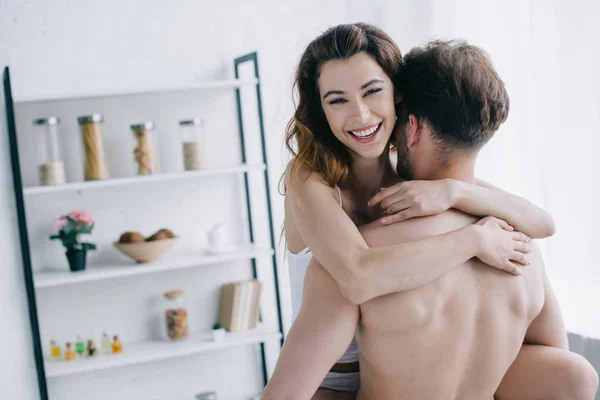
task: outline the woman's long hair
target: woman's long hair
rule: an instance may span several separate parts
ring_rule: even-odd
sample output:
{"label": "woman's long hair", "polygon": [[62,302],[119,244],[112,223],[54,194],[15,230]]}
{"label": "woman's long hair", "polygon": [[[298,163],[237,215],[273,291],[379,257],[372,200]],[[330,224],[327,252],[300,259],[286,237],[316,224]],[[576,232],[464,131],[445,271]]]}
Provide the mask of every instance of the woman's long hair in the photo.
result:
{"label": "woman's long hair", "polygon": [[[298,94],[298,101],[294,115],[289,122],[286,129],[285,144],[293,156],[290,173],[292,177],[296,175],[300,166],[305,165],[313,172],[318,173],[332,187],[347,182],[351,161],[350,155],[345,147],[334,135],[330,128],[321,105],[318,83],[321,65],[332,60],[344,60],[362,52],[369,54],[381,67],[394,83],[402,61],[401,53],[395,42],[379,28],[365,23],[354,23],[335,26],[329,29],[310,43],[301,58],[295,75],[295,88]],[[392,134],[392,142],[396,141]]]}

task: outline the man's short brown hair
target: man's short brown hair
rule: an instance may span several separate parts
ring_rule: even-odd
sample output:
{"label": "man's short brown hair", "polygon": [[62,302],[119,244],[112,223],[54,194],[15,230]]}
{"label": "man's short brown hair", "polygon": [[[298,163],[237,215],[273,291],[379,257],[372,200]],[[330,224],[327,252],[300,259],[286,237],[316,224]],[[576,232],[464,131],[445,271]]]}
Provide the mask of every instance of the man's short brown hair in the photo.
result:
{"label": "man's short brown hair", "polygon": [[510,102],[504,84],[493,67],[488,55],[481,49],[462,41],[433,41],[421,47],[414,48],[405,56],[397,80],[396,85],[402,97],[401,108],[404,119],[409,113],[425,119],[432,129],[433,139],[446,149],[471,150],[480,149],[491,137],[508,116]]}

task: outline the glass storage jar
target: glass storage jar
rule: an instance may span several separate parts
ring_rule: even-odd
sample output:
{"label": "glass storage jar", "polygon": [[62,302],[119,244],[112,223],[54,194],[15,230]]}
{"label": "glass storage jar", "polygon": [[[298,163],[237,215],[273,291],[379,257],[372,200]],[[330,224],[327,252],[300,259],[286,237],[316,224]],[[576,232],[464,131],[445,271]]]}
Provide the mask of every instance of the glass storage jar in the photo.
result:
{"label": "glass storage jar", "polygon": [[157,162],[153,136],[154,124],[151,120],[143,123],[131,125],[131,128],[137,140],[137,146],[134,151],[134,158],[138,165],[138,175],[150,175],[158,172]]}
{"label": "glass storage jar", "polygon": [[38,156],[40,185],[51,185],[62,184],[66,182],[64,163],[60,153],[59,138],[59,128],[60,122],[59,118],[52,116],[33,120],[35,140]]}
{"label": "glass storage jar", "polygon": [[164,293],[165,302],[164,309],[166,325],[166,337],[173,341],[181,340],[187,338],[189,334],[188,317],[185,301],[185,296],[183,290],[172,290]]}
{"label": "glass storage jar", "polygon": [[100,180],[109,178],[105,157],[103,141],[103,115],[95,114],[79,116],[78,120],[81,130],[84,149],[84,180]]}
{"label": "glass storage jar", "polygon": [[218,396],[217,392],[213,391],[208,391],[206,392],[202,392],[195,395],[195,399],[198,400],[218,400]]}
{"label": "glass storage jar", "polygon": [[205,166],[203,154],[204,150],[204,127],[203,120],[199,118],[194,119],[188,119],[179,121],[179,128],[182,141],[183,149],[184,168],[186,171],[191,170],[200,170]]}

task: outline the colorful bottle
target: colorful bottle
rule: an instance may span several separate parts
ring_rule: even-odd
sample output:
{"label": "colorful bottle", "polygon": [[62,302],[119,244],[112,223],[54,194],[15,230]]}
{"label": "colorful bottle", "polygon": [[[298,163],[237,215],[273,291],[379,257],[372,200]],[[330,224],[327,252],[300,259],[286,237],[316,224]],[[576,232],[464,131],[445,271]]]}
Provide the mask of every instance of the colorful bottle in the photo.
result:
{"label": "colorful bottle", "polygon": [[88,357],[92,357],[96,355],[97,351],[97,349],[95,345],[93,340],[89,339],[91,340],[88,340],[87,353]]}
{"label": "colorful bottle", "polygon": [[106,354],[110,354],[111,352],[111,342],[108,333],[105,331],[104,330],[101,342],[102,353]]}
{"label": "colorful bottle", "polygon": [[84,342],[79,335],[78,335],[75,349],[79,357],[83,357],[85,352],[85,344]]}
{"label": "colorful bottle", "polygon": [[65,360],[75,360],[76,358],[76,354],[74,350],[73,351],[71,342],[67,342],[66,345],[65,356]]}
{"label": "colorful bottle", "polygon": [[60,358],[61,353],[61,349],[56,343],[54,340],[51,340],[51,357],[55,359],[56,360]]}
{"label": "colorful bottle", "polygon": [[112,353],[115,354],[121,353],[123,347],[119,339],[118,335],[114,335],[114,340],[112,344]]}

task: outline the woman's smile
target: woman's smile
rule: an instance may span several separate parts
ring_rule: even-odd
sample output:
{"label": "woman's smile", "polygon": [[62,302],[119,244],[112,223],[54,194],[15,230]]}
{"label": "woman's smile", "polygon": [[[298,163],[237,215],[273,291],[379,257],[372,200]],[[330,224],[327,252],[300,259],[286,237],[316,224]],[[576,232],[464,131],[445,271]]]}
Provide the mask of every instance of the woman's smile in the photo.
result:
{"label": "woman's smile", "polygon": [[379,123],[367,126],[363,128],[350,130],[347,131],[350,136],[357,141],[361,143],[369,143],[374,142],[381,129],[383,122],[379,122]]}

